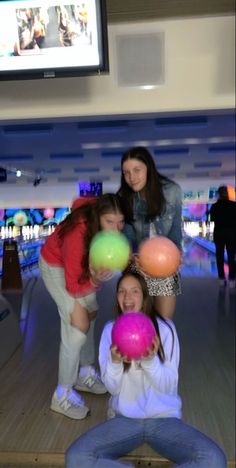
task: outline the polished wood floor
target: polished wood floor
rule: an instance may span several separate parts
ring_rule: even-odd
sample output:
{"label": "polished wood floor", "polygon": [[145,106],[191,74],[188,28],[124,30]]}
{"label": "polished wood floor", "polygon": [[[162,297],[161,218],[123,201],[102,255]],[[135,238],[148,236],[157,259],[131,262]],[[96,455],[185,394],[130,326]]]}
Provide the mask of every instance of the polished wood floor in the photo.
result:
{"label": "polished wood floor", "polygon": [[[56,307],[46,291],[36,269],[24,281],[24,293],[19,324],[23,338],[22,343],[0,370],[0,468],[64,467],[64,451],[74,439],[89,428],[105,419],[107,396],[96,396],[85,394],[85,398],[91,409],[91,416],[81,421],[74,421],[49,410],[50,400],[56,384],[59,337],[59,323]],[[183,401],[183,416],[186,421],[206,433],[223,447],[227,455],[229,467],[235,467],[235,293],[219,290],[216,278],[195,278],[183,278],[183,293],[178,299],[175,320],[181,344],[180,391]],[[96,343],[98,343],[101,330],[106,320],[112,318],[115,278],[105,285],[98,298],[100,307],[96,330]],[[139,467],[149,466],[157,468],[171,465],[158,457],[148,446],[143,446],[127,456],[127,460],[131,460]],[[19,307],[19,300],[9,294],[8,299],[14,307],[16,314]]]}

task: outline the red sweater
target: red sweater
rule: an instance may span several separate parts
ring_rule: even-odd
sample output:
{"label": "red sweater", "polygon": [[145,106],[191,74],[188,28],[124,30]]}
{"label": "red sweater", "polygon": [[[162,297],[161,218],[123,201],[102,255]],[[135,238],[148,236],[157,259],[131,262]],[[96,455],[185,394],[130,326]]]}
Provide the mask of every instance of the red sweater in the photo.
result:
{"label": "red sweater", "polygon": [[86,231],[86,223],[81,220],[71,231],[66,234],[62,240],[58,237],[59,225],[55,230],[47,239],[41,250],[41,254],[43,258],[49,265],[64,268],[66,287],[67,291],[74,296],[84,296],[96,291],[89,278],[79,284],[79,279],[83,270],[81,264],[84,253],[84,235]]}

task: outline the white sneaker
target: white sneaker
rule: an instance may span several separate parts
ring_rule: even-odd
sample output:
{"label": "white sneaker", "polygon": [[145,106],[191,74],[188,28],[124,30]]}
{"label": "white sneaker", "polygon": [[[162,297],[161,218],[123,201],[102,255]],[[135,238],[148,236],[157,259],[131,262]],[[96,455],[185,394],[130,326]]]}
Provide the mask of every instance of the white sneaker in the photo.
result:
{"label": "white sneaker", "polygon": [[85,406],[83,398],[77,393],[72,389],[70,389],[64,393],[59,399],[55,390],[51,403],[51,410],[62,414],[72,419],[83,419],[87,416],[89,412],[89,408]]}
{"label": "white sneaker", "polygon": [[96,394],[103,394],[107,393],[107,390],[103,383],[102,383],[101,379],[99,375],[93,367],[90,367],[88,373],[84,377],[78,376],[77,383],[76,381],[75,389],[81,391],[88,392]]}

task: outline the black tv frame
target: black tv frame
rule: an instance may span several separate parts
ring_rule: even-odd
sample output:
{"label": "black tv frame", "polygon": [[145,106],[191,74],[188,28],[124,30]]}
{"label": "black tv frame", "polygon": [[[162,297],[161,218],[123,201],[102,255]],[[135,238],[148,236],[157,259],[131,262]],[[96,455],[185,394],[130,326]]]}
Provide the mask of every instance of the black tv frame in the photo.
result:
{"label": "black tv frame", "polygon": [[[109,73],[109,59],[108,38],[107,17],[106,0],[96,0],[96,8],[99,8],[97,17],[100,24],[100,48],[99,52],[100,56],[100,63],[97,65],[90,65],[70,67],[66,66],[62,67],[51,67],[30,69],[12,70],[1,70],[1,56],[0,59],[0,81],[24,80],[41,79],[49,79],[71,77],[77,77],[95,75],[105,74]],[[10,2],[16,0],[0,0],[2,2]],[[76,3],[75,0],[71,0],[71,4]]]}

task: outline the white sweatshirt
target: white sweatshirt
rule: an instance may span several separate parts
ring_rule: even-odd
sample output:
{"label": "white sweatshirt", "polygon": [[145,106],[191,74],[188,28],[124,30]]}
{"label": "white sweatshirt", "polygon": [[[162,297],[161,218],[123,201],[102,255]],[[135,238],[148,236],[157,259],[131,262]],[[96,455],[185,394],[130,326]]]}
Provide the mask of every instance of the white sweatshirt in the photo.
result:
{"label": "white sweatshirt", "polygon": [[[111,396],[109,402],[109,408],[108,412],[111,416],[117,414],[133,418],[151,418],[174,417],[181,418],[181,401],[178,392],[179,343],[175,327],[172,321],[168,321],[168,325],[160,319],[157,319],[159,327],[161,339],[165,354],[165,361],[163,364],[157,355],[149,360],[132,361],[131,366],[128,371],[124,371],[123,363],[116,363],[112,362],[110,349],[111,343],[111,333],[114,322],[108,322],[105,326],[101,338],[99,350],[99,361],[102,380]],[[174,334],[171,333],[170,326]]]}

